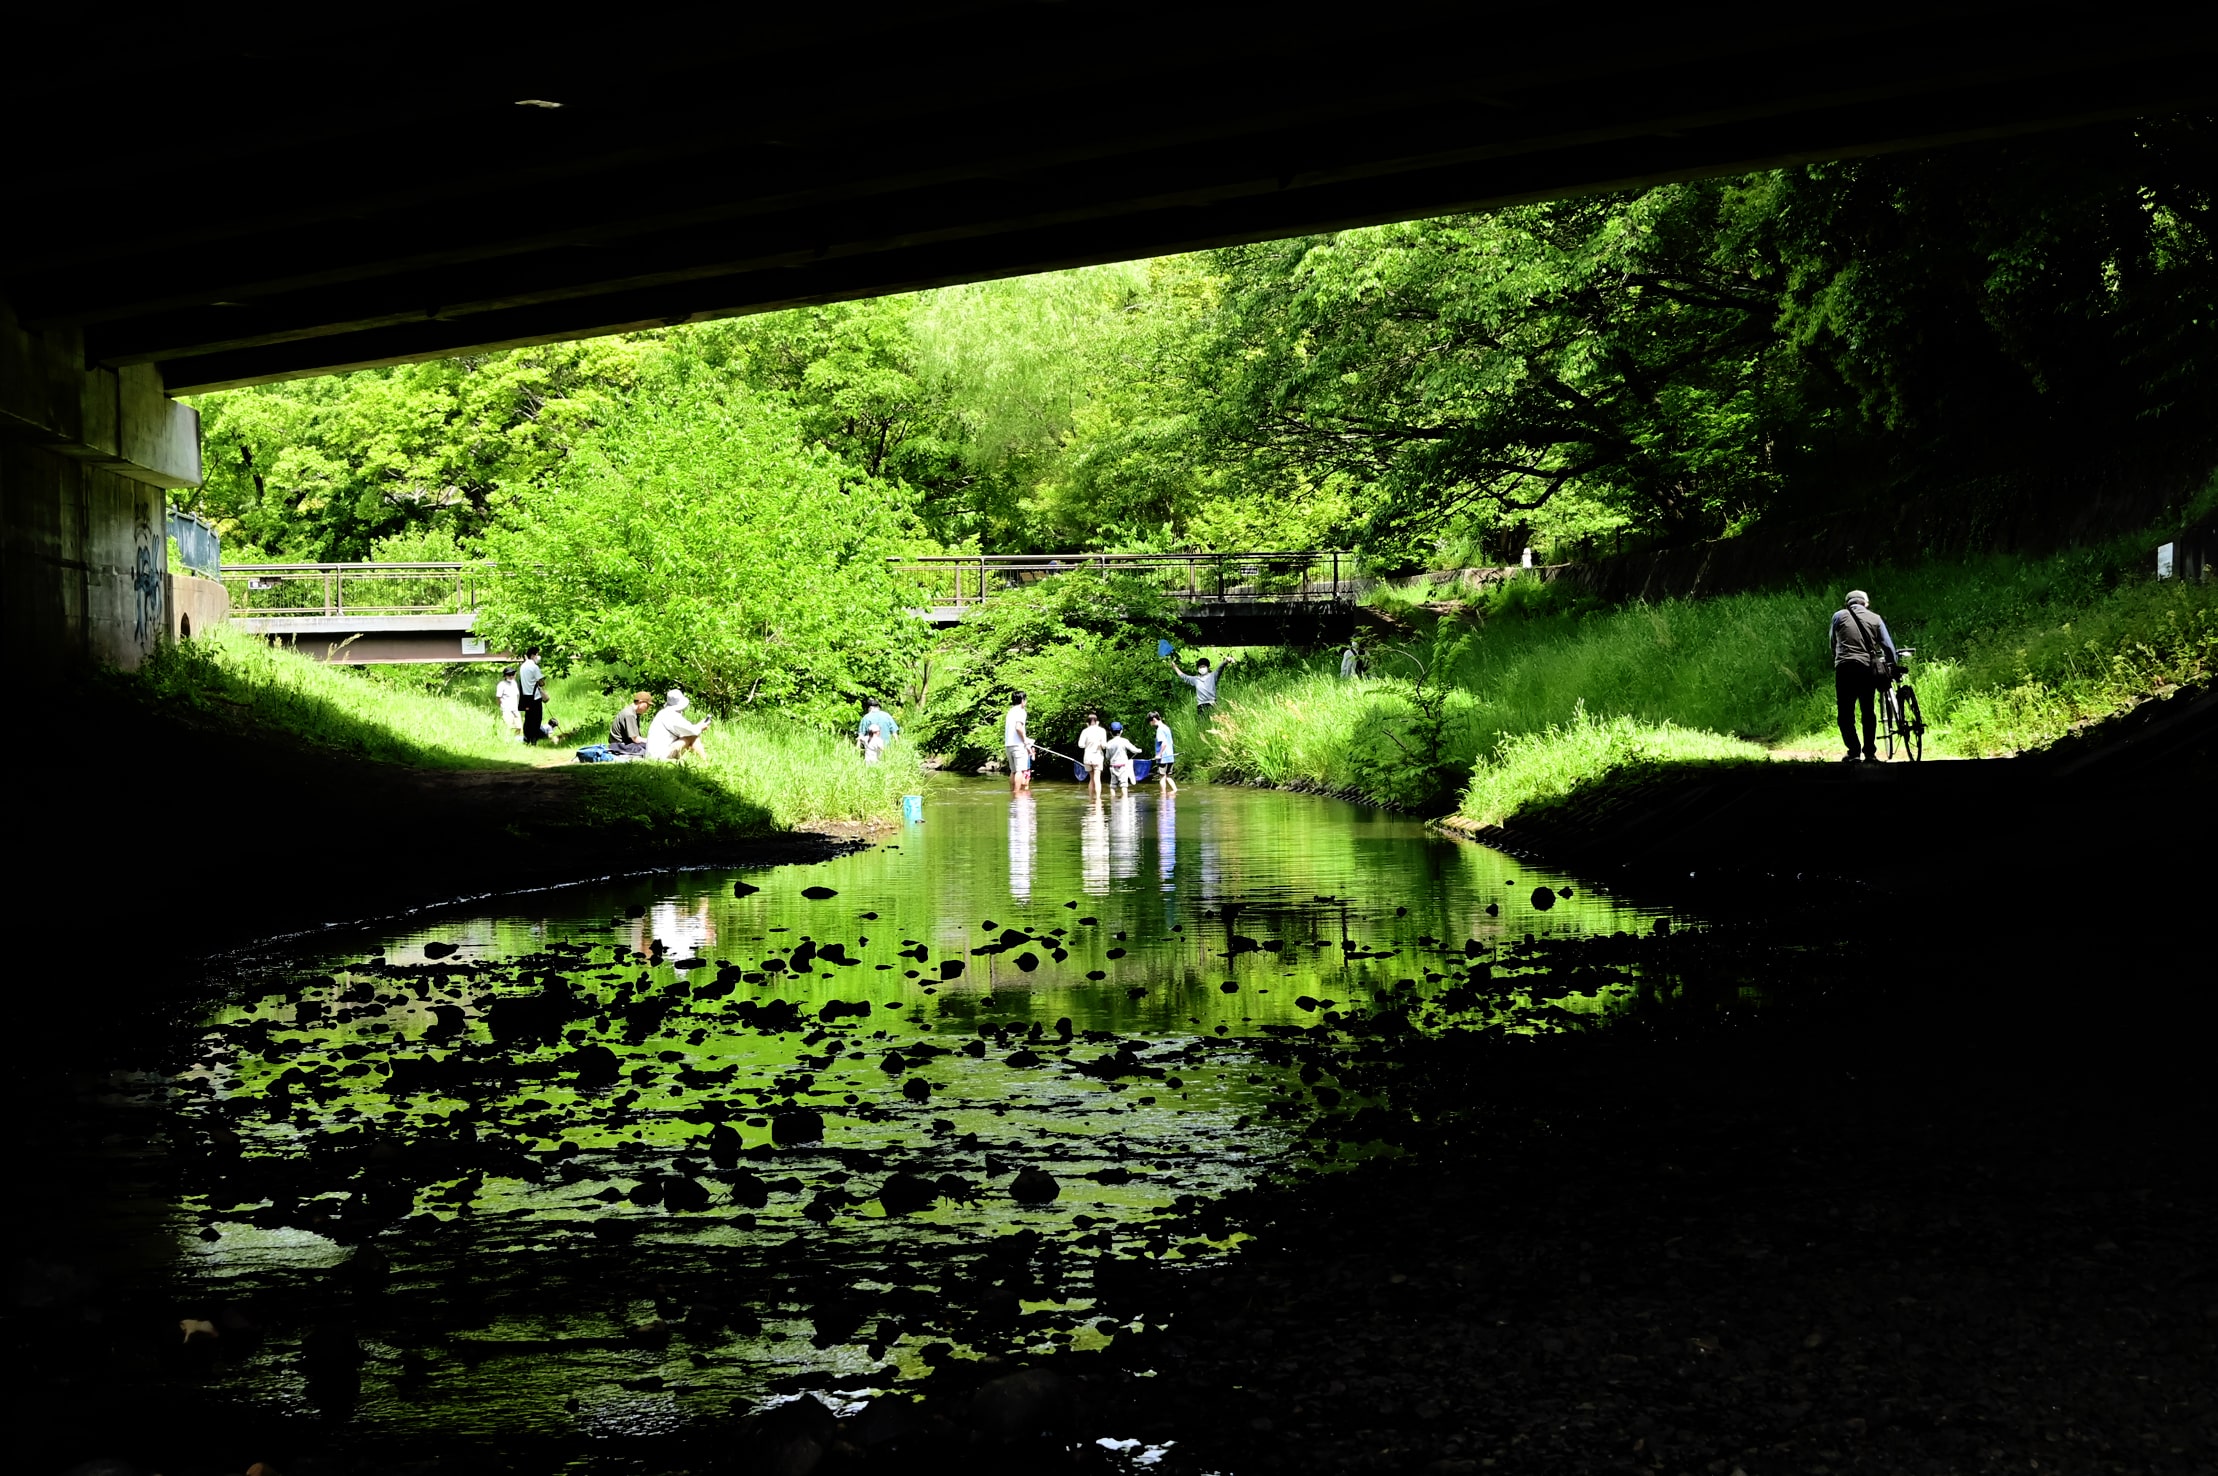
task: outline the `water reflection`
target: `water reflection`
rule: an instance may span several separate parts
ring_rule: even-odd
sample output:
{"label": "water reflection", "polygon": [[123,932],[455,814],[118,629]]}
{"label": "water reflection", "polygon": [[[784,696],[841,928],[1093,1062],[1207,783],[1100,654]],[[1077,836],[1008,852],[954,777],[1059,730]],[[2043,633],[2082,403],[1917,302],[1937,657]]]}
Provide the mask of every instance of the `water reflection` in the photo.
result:
{"label": "water reflection", "polygon": [[[1076,785],[1011,798],[998,784],[949,782],[893,843],[816,868],[676,877],[553,894],[301,963],[200,1022],[177,1140],[205,1144],[191,1198],[172,1208],[180,1279],[226,1296],[291,1300],[371,1247],[380,1275],[417,1290],[357,1306],[361,1428],[563,1432],[664,1427],[762,1395],[791,1376],[891,1380],[963,1348],[1037,1352],[1101,1338],[1081,1271],[1092,1256],[1208,1256],[1214,1243],[1166,1231],[1171,1207],[1209,1201],[1286,1159],[1299,1126],[1337,1087],[1298,1079],[1262,1033],[1334,1022],[1344,1011],[1472,987],[1506,938],[1645,927],[1649,915],[1401,819],[1314,798],[1217,787],[1091,803]],[[1526,1011],[1602,1011],[1634,985],[1614,976],[1550,993],[1497,989],[1484,1006],[1512,1024]],[[278,1399],[261,1365],[226,1372],[234,1399]],[[1053,1200],[1013,1197],[1023,1168],[1052,1173]]]}
{"label": "water reflection", "polygon": [[1014,900],[1027,903],[1031,896],[1033,852],[1037,836],[1037,817],[1035,800],[1028,791],[1013,794],[1009,802],[1008,840],[1009,890]]}

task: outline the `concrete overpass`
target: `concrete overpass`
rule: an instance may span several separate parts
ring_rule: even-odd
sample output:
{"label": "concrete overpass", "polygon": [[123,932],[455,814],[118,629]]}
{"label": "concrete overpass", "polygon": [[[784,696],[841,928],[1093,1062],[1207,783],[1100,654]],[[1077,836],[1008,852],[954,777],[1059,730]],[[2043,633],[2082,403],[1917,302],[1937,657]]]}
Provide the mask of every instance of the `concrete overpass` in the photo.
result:
{"label": "concrete overpass", "polygon": [[64,10],[16,27],[0,122],[13,142],[0,196],[14,228],[0,239],[0,569],[11,659],[135,661],[161,637],[163,490],[198,480],[197,424],[174,394],[1593,190],[2218,105],[2218,13],[2205,6],[2044,12],[1997,4],[1884,5],[1836,11],[1653,7],[1615,19],[1556,7],[1391,6],[1318,23],[1281,7],[1122,7],[981,3],[664,13],[616,24],[520,24],[513,13],[391,8],[337,18]]}

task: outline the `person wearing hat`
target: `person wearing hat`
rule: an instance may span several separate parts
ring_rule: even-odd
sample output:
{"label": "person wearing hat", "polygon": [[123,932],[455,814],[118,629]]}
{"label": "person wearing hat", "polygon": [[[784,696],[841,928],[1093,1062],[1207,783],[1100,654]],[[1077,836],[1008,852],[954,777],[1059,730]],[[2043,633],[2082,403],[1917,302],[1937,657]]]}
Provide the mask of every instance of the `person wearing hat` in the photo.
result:
{"label": "person wearing hat", "polygon": [[1120,793],[1129,791],[1135,779],[1134,761],[1139,751],[1138,747],[1125,736],[1123,724],[1119,721],[1110,724],[1110,736],[1104,748],[1112,783]]}
{"label": "person wearing hat", "polygon": [[712,720],[707,717],[697,724],[688,721],[681,715],[690,707],[690,700],[679,688],[667,691],[665,704],[652,721],[646,738],[647,758],[661,760],[676,760],[688,753],[706,756],[700,738]]}
{"label": "person wearing hat", "polygon": [[[1881,686],[1891,678],[1898,657],[1885,621],[1869,608],[1869,595],[1861,590],[1850,590],[1844,598],[1844,607],[1832,617],[1830,639],[1836,680],[1837,722],[1846,750],[1842,762],[1875,761],[1877,725],[1874,697]],[[1860,708],[1862,731],[1860,747],[1855,722]]]}

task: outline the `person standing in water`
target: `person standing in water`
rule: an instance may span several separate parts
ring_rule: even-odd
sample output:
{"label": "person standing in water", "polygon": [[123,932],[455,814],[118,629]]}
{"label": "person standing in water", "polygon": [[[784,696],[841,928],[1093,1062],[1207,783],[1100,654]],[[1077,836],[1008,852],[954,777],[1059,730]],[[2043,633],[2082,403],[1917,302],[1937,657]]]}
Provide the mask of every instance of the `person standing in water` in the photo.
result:
{"label": "person standing in water", "polygon": [[1104,748],[1112,783],[1119,794],[1128,793],[1135,780],[1134,761],[1140,750],[1125,736],[1122,722],[1111,722],[1111,735]]}
{"label": "person standing in water", "polygon": [[1108,733],[1101,725],[1097,712],[1087,712],[1087,725],[1078,737],[1079,757],[1086,770],[1089,796],[1098,801],[1102,796],[1102,776],[1106,763],[1106,749],[1109,739]]}
{"label": "person standing in water", "polygon": [[1004,749],[1013,794],[1029,791],[1032,768],[1032,746],[1027,727],[1026,693],[1020,690],[1012,693],[1012,704],[1005,715],[1004,728]]}
{"label": "person standing in water", "polygon": [[1175,744],[1172,731],[1159,712],[1150,711],[1149,717],[1154,739],[1154,772],[1163,793],[1176,793],[1178,788],[1172,774],[1175,757]]}

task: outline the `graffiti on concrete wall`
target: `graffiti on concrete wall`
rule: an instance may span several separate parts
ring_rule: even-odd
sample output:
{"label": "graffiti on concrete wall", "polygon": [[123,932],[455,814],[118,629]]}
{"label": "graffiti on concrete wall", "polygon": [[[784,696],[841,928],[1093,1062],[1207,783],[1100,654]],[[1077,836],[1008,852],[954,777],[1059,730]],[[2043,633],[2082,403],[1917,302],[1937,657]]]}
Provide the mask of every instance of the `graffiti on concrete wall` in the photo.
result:
{"label": "graffiti on concrete wall", "polygon": [[134,589],[136,610],[134,638],[142,648],[149,648],[157,641],[164,628],[164,579],[168,566],[166,536],[158,538],[146,504],[142,498],[136,512]]}

